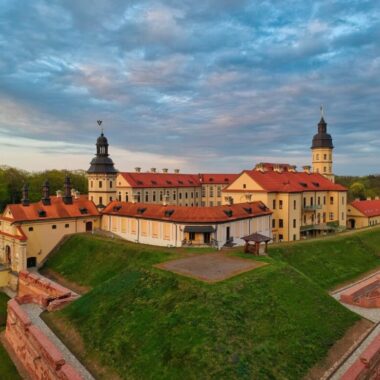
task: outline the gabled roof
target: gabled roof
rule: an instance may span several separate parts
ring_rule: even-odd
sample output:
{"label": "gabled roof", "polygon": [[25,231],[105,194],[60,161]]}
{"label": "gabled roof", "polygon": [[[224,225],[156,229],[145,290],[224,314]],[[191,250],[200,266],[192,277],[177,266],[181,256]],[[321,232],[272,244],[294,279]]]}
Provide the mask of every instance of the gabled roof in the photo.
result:
{"label": "gabled roof", "polygon": [[197,175],[189,174],[168,173],[136,172],[123,172],[119,174],[121,174],[125,180],[129,183],[131,187],[138,188],[167,188],[186,187],[190,187],[199,186],[199,183]]}
{"label": "gabled roof", "polygon": [[214,173],[216,174],[208,173],[201,173],[200,175],[199,173],[199,178],[200,184],[222,184],[227,185],[231,183],[237,178],[239,174],[230,174]]}
{"label": "gabled roof", "polygon": [[[295,172],[290,172],[286,171],[282,172],[251,170],[244,170],[241,174],[245,173],[250,176],[253,180],[267,192],[285,192],[283,193],[318,191],[347,191],[346,188],[338,184],[333,183],[322,175],[317,173]],[[229,186],[223,191],[228,192],[229,190]]]}
{"label": "gabled roof", "polygon": [[64,204],[62,197],[51,196],[51,205],[45,205],[40,201],[35,203],[31,203],[28,207],[21,204],[11,204],[6,207],[4,214],[9,210],[12,214],[13,222],[30,221],[56,219],[73,218],[77,217],[94,216],[100,215],[96,207],[92,201],[88,200],[87,196],[81,196],[75,200],[73,197],[73,204]]}
{"label": "gabled roof", "polygon": [[104,209],[103,214],[133,217],[147,219],[188,223],[217,223],[249,218],[269,215],[273,212],[261,202],[249,202],[223,206],[207,207],[191,207],[168,205],[136,203],[113,201]]}
{"label": "gabled roof", "polygon": [[380,200],[364,200],[362,201],[355,201],[350,204],[351,206],[355,208],[363,214],[368,217],[380,216]]}

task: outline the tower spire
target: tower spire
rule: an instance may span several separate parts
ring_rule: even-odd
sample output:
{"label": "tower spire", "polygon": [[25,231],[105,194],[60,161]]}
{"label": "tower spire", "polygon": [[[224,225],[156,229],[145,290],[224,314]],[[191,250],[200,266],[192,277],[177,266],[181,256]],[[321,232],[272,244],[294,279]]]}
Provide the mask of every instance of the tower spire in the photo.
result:
{"label": "tower spire", "polygon": [[105,134],[104,133],[104,131],[102,125],[102,120],[97,120],[97,123],[101,130],[101,135]]}

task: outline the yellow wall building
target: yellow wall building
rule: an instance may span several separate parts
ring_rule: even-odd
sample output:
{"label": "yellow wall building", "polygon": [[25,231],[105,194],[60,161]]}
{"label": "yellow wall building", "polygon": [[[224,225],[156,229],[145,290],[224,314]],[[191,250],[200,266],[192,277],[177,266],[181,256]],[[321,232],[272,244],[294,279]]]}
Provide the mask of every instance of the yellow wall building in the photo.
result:
{"label": "yellow wall building", "polygon": [[309,167],[305,167],[305,172],[297,172],[291,165],[271,164],[259,164],[255,169],[243,171],[237,179],[223,191],[225,197],[224,201],[226,204],[250,201],[261,201],[273,211],[272,228],[273,241],[285,241],[298,240],[304,237],[315,236],[332,231],[337,227],[346,227],[346,214],[347,190],[343,187],[333,183],[320,174],[310,172]]}
{"label": "yellow wall building", "polygon": [[271,239],[271,217],[272,213],[262,202],[249,202],[228,206],[199,207],[150,204],[142,203],[131,203],[114,201],[105,208],[102,217],[102,230],[110,232],[129,241],[160,246],[180,247],[184,245],[200,246],[209,245],[219,248],[226,244],[235,245],[242,245],[246,243],[240,238],[254,233],[258,233]]}
{"label": "yellow wall building", "polygon": [[353,202],[347,206],[347,227],[352,229],[359,228],[363,228],[373,226],[380,225],[380,199],[357,200]]}

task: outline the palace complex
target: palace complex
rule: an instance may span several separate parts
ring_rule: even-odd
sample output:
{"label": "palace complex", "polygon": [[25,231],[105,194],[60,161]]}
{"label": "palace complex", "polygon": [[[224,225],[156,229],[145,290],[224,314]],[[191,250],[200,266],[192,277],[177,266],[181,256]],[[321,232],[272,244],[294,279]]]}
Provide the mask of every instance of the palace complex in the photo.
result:
{"label": "palace complex", "polygon": [[72,188],[69,177],[65,180],[63,192],[58,191],[56,196],[51,196],[48,181],[43,184],[41,201],[32,204],[28,198],[28,185],[24,186],[22,203],[8,205],[0,218],[0,285],[17,283],[17,273],[29,267],[40,266],[49,254],[67,235],[101,230],[133,242],[170,247],[211,245],[218,249],[243,244],[252,236],[256,239],[255,243],[272,241],[277,242],[298,240],[344,229],[347,225],[351,228],[374,225],[380,221],[380,201],[356,201],[347,207],[347,190],[342,186],[334,183],[332,137],[327,132],[327,125],[322,115],[312,142],[311,150],[312,166],[304,166],[302,171],[297,171],[296,167],[288,164],[260,163],[253,168],[235,174],[227,173],[209,173],[185,174],[175,171],[151,169],[145,173],[138,167],[132,172],[119,172],[110,157],[108,140],[102,131],[96,143],[96,153],[88,170],[88,195],[80,195]]}

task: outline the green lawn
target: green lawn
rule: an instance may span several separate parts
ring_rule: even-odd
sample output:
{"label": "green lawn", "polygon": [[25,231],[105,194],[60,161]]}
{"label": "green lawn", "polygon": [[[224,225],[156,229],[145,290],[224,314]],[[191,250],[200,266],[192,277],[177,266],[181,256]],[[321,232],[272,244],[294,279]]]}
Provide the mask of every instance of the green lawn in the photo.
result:
{"label": "green lawn", "polygon": [[[7,353],[0,342],[0,379],[5,380],[14,380],[21,379],[13,363],[10,359]],[[10,299],[6,295],[0,292],[0,333],[5,329],[6,321],[6,313],[7,301]]]}
{"label": "green lawn", "polygon": [[313,240],[296,243],[286,244],[282,246],[271,247],[269,252],[271,257],[285,261],[298,270],[313,280],[325,289],[330,289],[335,286],[341,284],[358,276],[370,270],[380,266],[380,228],[376,228],[355,233],[327,239],[323,240]]}
{"label": "green lawn", "polygon": [[155,248],[90,236],[78,235],[70,239],[47,263],[48,268],[81,285],[93,287],[91,291],[63,310],[47,316],[47,322],[54,326],[54,319],[62,319],[82,337],[86,348],[80,353],[85,362],[96,358],[98,362],[117,370],[121,378],[136,379],[154,378],[171,379],[219,378],[224,379],[301,379],[311,367],[324,357],[329,349],[359,318],[334,300],[316,284],[281,260],[268,258],[270,265],[244,274],[223,282],[211,285],[153,268],[152,264],[175,257],[175,250]]}

